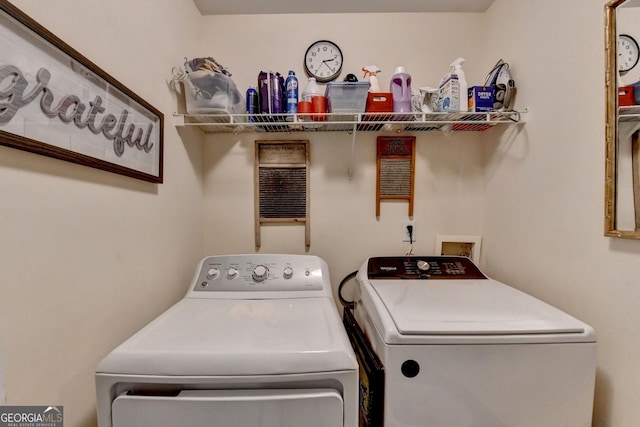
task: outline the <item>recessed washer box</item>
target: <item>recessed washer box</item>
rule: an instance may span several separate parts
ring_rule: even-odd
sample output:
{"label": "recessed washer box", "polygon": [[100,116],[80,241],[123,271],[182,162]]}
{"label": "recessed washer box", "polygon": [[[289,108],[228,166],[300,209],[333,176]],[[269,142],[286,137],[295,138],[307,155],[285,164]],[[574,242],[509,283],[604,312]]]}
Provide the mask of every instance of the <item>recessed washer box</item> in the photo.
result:
{"label": "recessed washer box", "polygon": [[439,255],[444,255],[465,256],[471,259],[475,264],[479,263],[481,244],[481,236],[467,235],[438,235],[436,240],[435,253]]}

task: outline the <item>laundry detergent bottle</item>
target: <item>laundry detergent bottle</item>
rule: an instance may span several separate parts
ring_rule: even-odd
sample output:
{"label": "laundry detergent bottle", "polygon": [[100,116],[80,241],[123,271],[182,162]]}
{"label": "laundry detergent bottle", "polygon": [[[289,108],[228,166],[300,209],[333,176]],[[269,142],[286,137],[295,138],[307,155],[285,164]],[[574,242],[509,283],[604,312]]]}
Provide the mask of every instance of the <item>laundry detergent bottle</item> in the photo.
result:
{"label": "laundry detergent bottle", "polygon": [[393,109],[394,113],[403,112],[410,112],[412,111],[411,77],[405,70],[404,66],[400,66],[395,69],[395,72],[390,81],[390,92],[392,93],[393,101]]}

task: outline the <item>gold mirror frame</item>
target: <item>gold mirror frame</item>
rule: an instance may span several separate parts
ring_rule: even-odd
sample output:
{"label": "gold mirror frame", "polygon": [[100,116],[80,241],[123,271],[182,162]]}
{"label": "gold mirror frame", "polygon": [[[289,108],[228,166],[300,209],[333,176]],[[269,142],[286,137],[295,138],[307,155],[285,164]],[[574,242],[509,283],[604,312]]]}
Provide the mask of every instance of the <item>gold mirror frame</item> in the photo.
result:
{"label": "gold mirror frame", "polygon": [[[618,199],[618,187],[617,176],[619,168],[617,161],[619,152],[618,147],[618,137],[619,133],[618,122],[618,77],[617,54],[617,42],[616,9],[628,0],[612,0],[605,5],[605,78],[606,100],[606,127],[605,131],[606,141],[605,180],[605,236],[633,239],[640,239],[640,229],[637,225],[634,230],[622,230],[618,229],[617,219],[618,209],[617,203]],[[639,221],[639,218],[636,205],[636,225]]]}

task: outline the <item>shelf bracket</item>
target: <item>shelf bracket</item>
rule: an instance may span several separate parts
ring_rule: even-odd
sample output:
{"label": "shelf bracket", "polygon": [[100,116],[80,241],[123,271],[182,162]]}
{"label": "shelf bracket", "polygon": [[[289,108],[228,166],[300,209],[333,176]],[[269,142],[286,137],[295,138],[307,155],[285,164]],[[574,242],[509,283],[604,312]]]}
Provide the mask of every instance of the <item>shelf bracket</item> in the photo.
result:
{"label": "shelf bracket", "polygon": [[619,123],[620,127],[620,133],[622,137],[623,138],[620,139],[625,140],[632,137],[632,136],[636,131],[640,130],[640,121],[635,121],[637,122],[621,122]]}
{"label": "shelf bracket", "polygon": [[353,178],[353,174],[355,159],[355,151],[357,132],[357,123],[354,123],[351,132],[352,139],[351,144],[351,150],[348,171],[348,178],[349,182],[351,182]]}

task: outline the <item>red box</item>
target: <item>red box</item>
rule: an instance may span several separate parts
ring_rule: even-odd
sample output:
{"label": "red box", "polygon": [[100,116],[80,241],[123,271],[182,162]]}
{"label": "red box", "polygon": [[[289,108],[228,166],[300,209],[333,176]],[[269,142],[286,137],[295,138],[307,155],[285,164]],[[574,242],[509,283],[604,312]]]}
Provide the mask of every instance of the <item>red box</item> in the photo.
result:
{"label": "red box", "polygon": [[634,86],[624,86],[618,88],[618,106],[631,106],[635,105]]}
{"label": "red box", "polygon": [[393,112],[393,100],[392,93],[380,92],[369,92],[367,98],[365,112]]}

